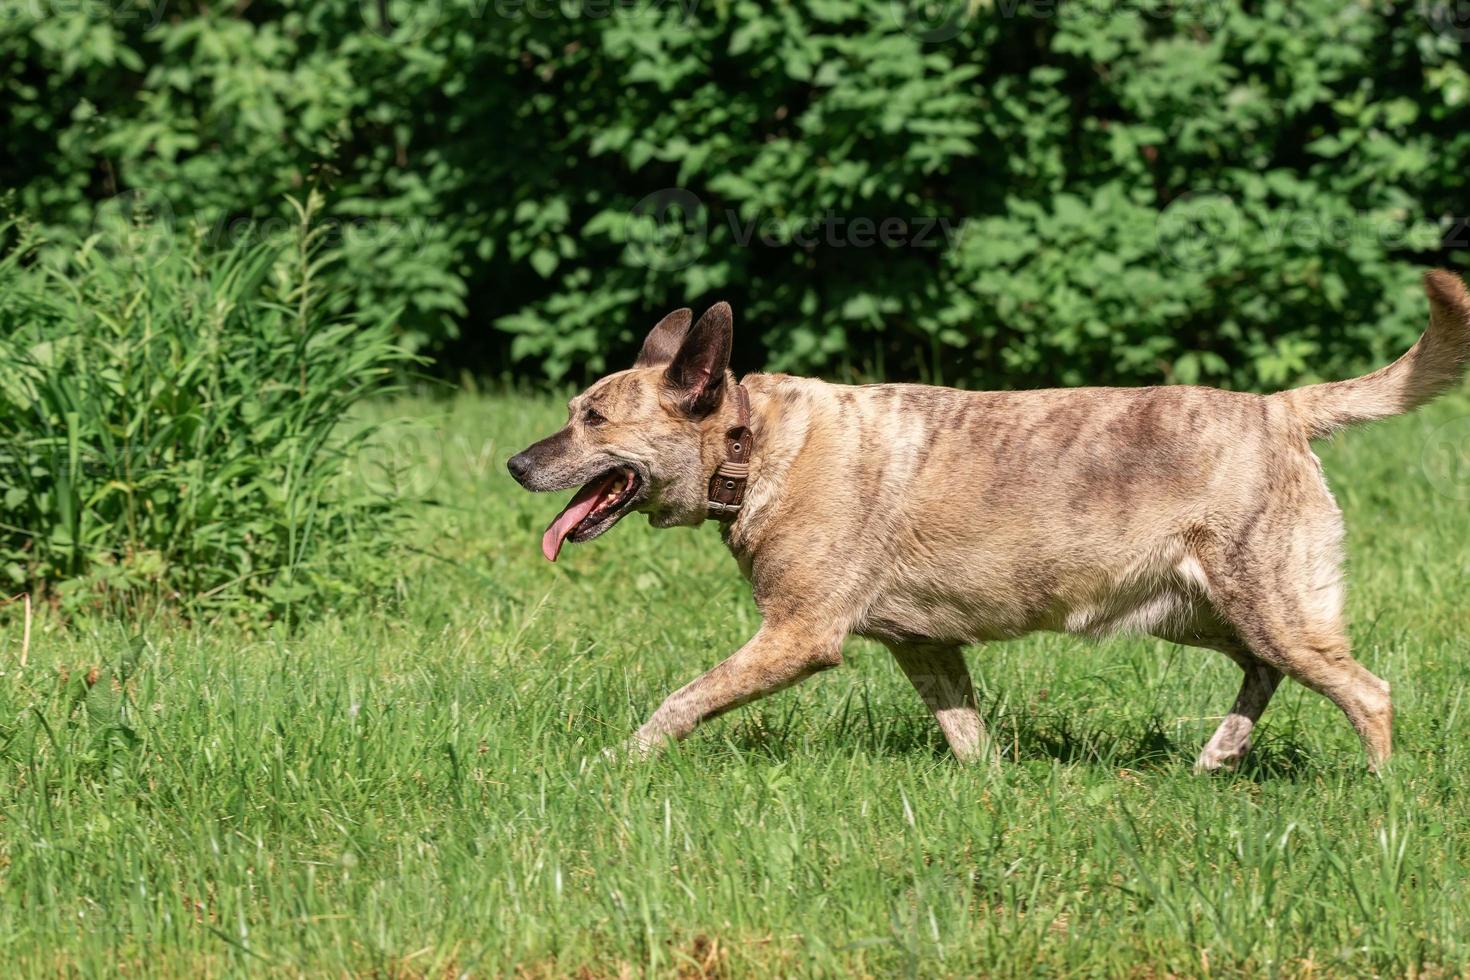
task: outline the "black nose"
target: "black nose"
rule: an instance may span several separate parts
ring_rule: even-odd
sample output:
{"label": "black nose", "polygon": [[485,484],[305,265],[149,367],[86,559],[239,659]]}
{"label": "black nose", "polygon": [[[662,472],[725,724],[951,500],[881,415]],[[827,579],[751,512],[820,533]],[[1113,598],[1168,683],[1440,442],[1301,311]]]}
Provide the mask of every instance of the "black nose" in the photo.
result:
{"label": "black nose", "polygon": [[519,453],[508,460],[507,467],[510,473],[517,482],[523,485],[531,470],[532,464],[525,453]]}

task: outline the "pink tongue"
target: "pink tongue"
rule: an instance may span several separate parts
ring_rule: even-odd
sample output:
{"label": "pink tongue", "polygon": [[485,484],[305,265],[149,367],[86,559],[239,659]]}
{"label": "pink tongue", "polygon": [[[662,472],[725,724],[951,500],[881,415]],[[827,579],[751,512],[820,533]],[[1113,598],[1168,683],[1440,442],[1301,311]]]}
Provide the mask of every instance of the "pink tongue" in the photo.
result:
{"label": "pink tongue", "polygon": [[545,531],[542,541],[542,553],[550,562],[555,562],[566,538],[578,524],[594,510],[597,504],[620,474],[615,472],[604,480],[594,484],[589,484],[577,493],[572,500]]}

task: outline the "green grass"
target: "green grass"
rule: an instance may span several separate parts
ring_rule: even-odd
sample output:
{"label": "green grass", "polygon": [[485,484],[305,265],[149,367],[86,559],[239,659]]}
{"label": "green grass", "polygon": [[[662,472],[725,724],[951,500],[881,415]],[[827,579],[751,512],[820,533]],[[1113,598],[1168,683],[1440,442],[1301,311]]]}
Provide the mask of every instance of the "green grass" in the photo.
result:
{"label": "green grass", "polygon": [[737,646],[758,624],[749,595],[713,529],[654,532],[638,518],[551,566],[538,556],[537,538],[559,501],[519,492],[502,470],[506,455],[562,418],[553,401],[463,396],[449,403],[407,402],[382,409],[405,417],[394,457],[422,459],[414,485],[444,502],[422,512],[401,603],[313,621],[291,636],[153,622],[38,623],[27,668],[19,668],[20,622],[0,622],[0,959],[9,975],[376,975],[753,974],[1251,974],[1462,972],[1470,967],[1470,762],[1466,593],[1470,593],[1470,501],[1470,474],[1445,468],[1430,433],[1470,414],[1466,399],[1343,437],[1322,453],[1350,526],[1352,632],[1358,656],[1395,686],[1397,754],[1384,778],[1371,778],[1347,721],[1324,699],[1288,684],[1266,714],[1251,761],[1238,775],[1194,777],[1188,767],[1236,691],[1238,671],[1221,656],[1133,638],[1097,644],[1050,635],[971,651],[985,710],[1008,756],[998,772],[956,766],[916,697],[880,647],[849,643],[847,665],[708,726],[652,764],[600,764],[596,752],[626,735],[673,689]]}

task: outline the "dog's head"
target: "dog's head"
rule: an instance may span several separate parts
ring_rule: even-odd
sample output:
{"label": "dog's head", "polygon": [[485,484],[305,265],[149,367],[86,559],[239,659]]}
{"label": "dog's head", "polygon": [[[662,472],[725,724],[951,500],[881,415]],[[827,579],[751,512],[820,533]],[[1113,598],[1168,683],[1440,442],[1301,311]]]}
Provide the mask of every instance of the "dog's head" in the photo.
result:
{"label": "dog's head", "polygon": [[719,302],[691,326],[692,312],[685,308],[669,314],[649,332],[634,367],[602,378],[569,402],[569,420],[563,428],[512,457],[507,466],[521,486],[534,491],[558,491],[582,484],[581,490],[549,526],[541,542],[544,555],[554,562],[564,541],[583,542],[596,538],[633,510],[647,512],[654,527],[698,524],[706,517],[709,474],[706,460],[721,450],[723,431],[716,420],[731,382],[728,373],[733,324],[730,306]]}

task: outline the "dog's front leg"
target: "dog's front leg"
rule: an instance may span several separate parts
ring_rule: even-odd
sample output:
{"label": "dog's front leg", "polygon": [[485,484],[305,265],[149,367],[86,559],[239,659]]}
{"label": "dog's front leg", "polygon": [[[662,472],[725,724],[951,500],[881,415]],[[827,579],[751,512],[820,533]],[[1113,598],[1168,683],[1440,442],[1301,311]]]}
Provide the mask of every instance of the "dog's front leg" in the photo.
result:
{"label": "dog's front leg", "polygon": [[841,665],[842,634],[829,630],[815,630],[793,623],[766,621],[753,638],[726,660],[668,697],[634,736],[626,748],[634,754],[647,754],[672,740],[682,739],[702,722],[788,686],[819,671]]}
{"label": "dog's front leg", "polygon": [[955,756],[965,762],[994,757],[986,727],[979,713],[972,683],[961,647],[944,644],[911,644],[889,643],[889,648],[938,723]]}

